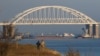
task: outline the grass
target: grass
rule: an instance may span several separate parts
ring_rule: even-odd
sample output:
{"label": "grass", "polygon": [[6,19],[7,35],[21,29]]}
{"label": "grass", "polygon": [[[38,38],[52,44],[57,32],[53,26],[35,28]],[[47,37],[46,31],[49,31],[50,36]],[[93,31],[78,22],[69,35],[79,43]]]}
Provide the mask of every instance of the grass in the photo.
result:
{"label": "grass", "polygon": [[61,56],[60,53],[59,53],[56,51],[46,48],[42,48],[42,47],[39,49],[37,49],[36,45],[26,44],[22,44],[12,43],[4,42],[0,42],[0,56]]}

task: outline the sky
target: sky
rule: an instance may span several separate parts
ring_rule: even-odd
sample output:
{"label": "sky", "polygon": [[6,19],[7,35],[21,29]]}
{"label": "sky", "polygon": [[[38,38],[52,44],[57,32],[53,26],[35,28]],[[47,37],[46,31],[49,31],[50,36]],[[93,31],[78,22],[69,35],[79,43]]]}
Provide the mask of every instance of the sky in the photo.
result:
{"label": "sky", "polygon": [[[99,7],[100,3],[100,0],[0,0],[0,22],[5,21],[9,21],[15,16],[19,13],[24,11],[28,9],[40,6],[54,5],[58,5],[72,8],[81,12],[92,18],[92,19],[98,21],[96,22],[100,22],[100,13],[99,15],[100,11],[99,12],[100,8],[100,5]],[[59,29],[60,31],[58,32],[62,32],[61,31],[60,29],[63,29],[63,26],[61,27],[60,25],[58,28],[59,28],[56,32],[55,30],[56,33]],[[51,28],[52,30],[52,28],[53,27],[56,29],[57,27],[53,26],[52,25],[52,27],[50,26],[49,25],[49,29],[51,27]],[[75,29],[78,29],[73,31],[76,32],[79,28],[76,27]],[[43,29],[46,27],[42,26],[39,28],[43,28]],[[71,28],[74,29],[72,27],[75,27],[73,26],[71,27],[69,27],[69,29]],[[34,31],[39,31],[35,29]],[[39,26],[37,27],[38,29],[39,27]],[[65,30],[61,30],[64,31],[65,31]],[[46,28],[48,28],[47,26]],[[67,27],[64,28],[65,29]],[[46,31],[48,31],[47,29]],[[50,31],[52,31],[50,30],[48,30]]]}

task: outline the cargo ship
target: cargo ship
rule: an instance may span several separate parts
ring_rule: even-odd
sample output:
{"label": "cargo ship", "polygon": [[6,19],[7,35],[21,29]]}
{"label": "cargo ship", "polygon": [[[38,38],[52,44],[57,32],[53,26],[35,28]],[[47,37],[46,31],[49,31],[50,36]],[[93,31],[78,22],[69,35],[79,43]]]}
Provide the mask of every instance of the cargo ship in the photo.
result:
{"label": "cargo ship", "polygon": [[71,33],[72,34],[66,33],[62,34],[58,34],[54,35],[41,35],[35,36],[35,39],[65,39],[74,38],[75,36],[75,35]]}

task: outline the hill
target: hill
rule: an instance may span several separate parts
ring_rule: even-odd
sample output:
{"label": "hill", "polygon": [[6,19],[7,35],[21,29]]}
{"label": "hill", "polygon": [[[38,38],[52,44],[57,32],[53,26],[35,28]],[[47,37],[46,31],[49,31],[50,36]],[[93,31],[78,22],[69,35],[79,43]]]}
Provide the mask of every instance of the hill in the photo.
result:
{"label": "hill", "polygon": [[43,48],[42,47],[39,49],[35,46],[37,45],[27,44],[22,44],[12,43],[4,42],[0,42],[0,56],[61,56],[59,52],[46,48],[47,47]]}

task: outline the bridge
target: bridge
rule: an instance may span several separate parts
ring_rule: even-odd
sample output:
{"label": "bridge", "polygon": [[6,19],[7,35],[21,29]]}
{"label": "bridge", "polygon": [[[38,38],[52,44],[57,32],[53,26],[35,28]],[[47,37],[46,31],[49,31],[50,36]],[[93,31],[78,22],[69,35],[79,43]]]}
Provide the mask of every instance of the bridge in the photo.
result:
{"label": "bridge", "polygon": [[74,24],[78,25],[79,23],[79,25],[82,24],[86,25],[86,31],[87,29],[86,33],[90,36],[88,37],[92,37],[92,35],[96,37],[97,39],[99,36],[99,30],[98,32],[99,23],[94,20],[86,15],[74,9],[68,7],[60,6],[39,6],[41,7],[37,7],[26,10],[20,13],[13,18],[12,19],[12,20],[6,23],[0,23],[0,25],[44,25],[53,24],[51,25],[58,24],[66,24],[64,25],[71,24],[69,25]]}

